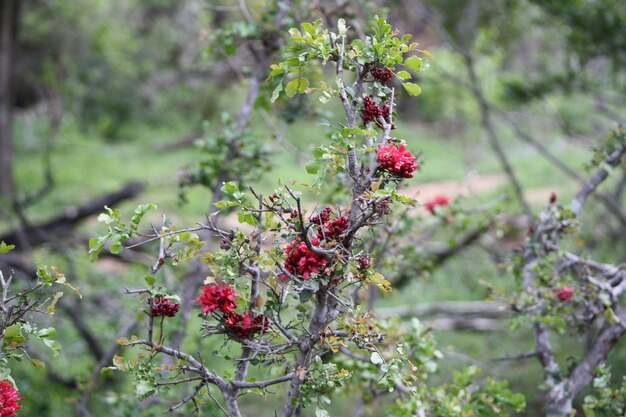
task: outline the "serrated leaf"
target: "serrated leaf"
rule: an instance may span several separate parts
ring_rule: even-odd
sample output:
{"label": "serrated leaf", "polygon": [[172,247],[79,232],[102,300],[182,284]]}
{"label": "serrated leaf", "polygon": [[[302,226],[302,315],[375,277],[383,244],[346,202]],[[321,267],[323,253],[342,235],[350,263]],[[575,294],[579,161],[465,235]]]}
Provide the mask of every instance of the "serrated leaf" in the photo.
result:
{"label": "serrated leaf", "polygon": [[396,75],[399,79],[403,80],[407,80],[412,78],[411,74],[407,71],[403,70],[398,72],[397,71]]}
{"label": "serrated leaf", "polygon": [[405,82],[403,85],[404,88],[410,96],[419,96],[421,93],[421,87],[419,87],[419,85],[412,83]]}
{"label": "serrated leaf", "polygon": [[422,59],[416,56],[411,56],[405,60],[404,65],[410,69],[417,72],[421,69],[422,65]]}

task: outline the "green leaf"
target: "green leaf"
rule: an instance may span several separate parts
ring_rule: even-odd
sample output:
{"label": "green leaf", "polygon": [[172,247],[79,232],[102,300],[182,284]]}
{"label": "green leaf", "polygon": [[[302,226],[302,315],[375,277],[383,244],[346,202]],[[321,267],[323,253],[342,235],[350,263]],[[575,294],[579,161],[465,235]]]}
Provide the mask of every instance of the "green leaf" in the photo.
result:
{"label": "green leaf", "polygon": [[419,96],[421,93],[421,88],[417,84],[405,82],[404,84],[403,82],[403,86],[409,95],[414,96]]}
{"label": "green leaf", "polygon": [[282,83],[283,82],[279,83],[273,91],[271,98],[271,102],[274,103],[278,98],[280,94],[280,93],[283,89],[283,87]]}
{"label": "green leaf", "polygon": [[370,358],[372,363],[376,365],[383,364],[384,362],[383,358],[381,356],[378,352],[375,351],[374,353],[373,351]]}
{"label": "green leaf", "polygon": [[309,174],[316,175],[319,171],[321,167],[321,164],[319,160],[312,160],[305,165],[306,172]]}
{"label": "green leaf", "polygon": [[288,97],[292,98],[298,93],[304,93],[308,87],[309,83],[308,79],[304,78],[300,78],[291,81],[285,86],[285,91]]}
{"label": "green leaf", "polygon": [[117,254],[121,252],[123,248],[122,244],[118,241],[111,245],[109,250],[111,254]]}
{"label": "green leaf", "polygon": [[236,183],[234,182],[227,182],[225,183],[224,183],[222,189],[221,187],[221,191],[227,194],[229,194],[231,195],[238,191],[238,187]]}
{"label": "green leaf", "polygon": [[307,301],[312,297],[314,293],[312,290],[305,289],[300,292],[299,297],[301,303],[305,303]]}
{"label": "green leaf", "polygon": [[136,385],[136,395],[141,398],[145,398],[146,397],[154,392],[154,386],[148,381],[144,380],[140,380]]}
{"label": "green leaf", "polygon": [[417,72],[421,69],[422,65],[422,61],[419,57],[415,56],[411,56],[405,60],[404,65],[410,69]]}
{"label": "green leaf", "polygon": [[412,78],[411,74],[407,71],[402,70],[397,73],[396,74],[396,75],[399,79],[404,80],[410,79]]}
{"label": "green leaf", "polygon": [[339,20],[338,18],[338,23],[337,25],[340,36],[341,35],[345,34],[347,31],[346,23],[345,19],[341,18]]}
{"label": "green leaf", "polygon": [[48,338],[44,338],[43,340],[42,338],[43,343],[49,348],[51,349],[53,356],[57,356],[61,352],[62,348],[60,343],[54,340]]}
{"label": "green leaf", "polygon": [[37,368],[44,368],[47,366],[42,361],[33,358],[32,360],[31,358],[31,363]]}
{"label": "green leaf", "polygon": [[154,285],[156,281],[155,277],[151,275],[145,275],[144,278],[145,282],[150,286]]}
{"label": "green leaf", "polygon": [[315,417],[330,417],[329,413],[324,409],[320,408],[316,408],[315,415]]}
{"label": "green leaf", "polygon": [[92,262],[96,261],[100,252],[101,252],[105,245],[106,239],[106,237],[99,237],[95,238],[91,238],[89,241],[89,249],[90,261]]}
{"label": "green leaf", "polygon": [[50,328],[41,329],[37,334],[37,336],[43,339],[43,338],[54,337],[56,336],[57,332],[55,328],[50,327]]}
{"label": "green leaf", "polygon": [[9,252],[15,248],[15,245],[7,245],[3,240],[0,244],[0,255],[5,254]]}
{"label": "green leaf", "polygon": [[6,328],[4,334],[4,339],[7,340],[13,339],[19,335],[21,328],[21,324],[17,323]]}

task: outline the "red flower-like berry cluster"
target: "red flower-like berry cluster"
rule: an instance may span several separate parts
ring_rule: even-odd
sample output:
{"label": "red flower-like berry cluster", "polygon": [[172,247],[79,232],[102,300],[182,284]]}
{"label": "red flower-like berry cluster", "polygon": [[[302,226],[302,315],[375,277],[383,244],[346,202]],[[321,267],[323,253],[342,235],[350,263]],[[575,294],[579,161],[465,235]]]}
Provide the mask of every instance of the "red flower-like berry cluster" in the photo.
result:
{"label": "red flower-like berry cluster", "polygon": [[258,333],[264,333],[269,329],[270,323],[269,319],[260,314],[256,315],[249,311],[244,315],[234,311],[237,306],[235,298],[237,293],[230,285],[221,283],[215,283],[203,286],[203,291],[196,301],[196,303],[202,306],[202,310],[205,315],[212,312],[216,318],[221,319],[229,332],[240,339],[249,339]]}
{"label": "red flower-like berry cluster", "polygon": [[378,147],[378,159],[382,168],[394,176],[406,178],[412,178],[415,170],[419,168],[419,165],[414,156],[407,150],[405,145],[401,144],[398,148],[394,143],[390,143]]}
{"label": "red flower-like berry cluster", "polygon": [[232,312],[237,306],[235,299],[236,293],[234,289],[228,284],[217,283],[208,285],[203,286],[203,291],[196,301],[196,303],[202,306],[202,310],[205,315],[211,312],[218,311],[226,315]]}
{"label": "red flower-like berry cluster", "polygon": [[[302,276],[306,280],[310,279],[310,274],[312,273],[319,274],[327,264],[327,259],[323,256],[315,253],[307,248],[306,243],[298,239],[288,243],[285,249],[285,253],[287,256],[285,263],[285,269],[292,275]],[[313,246],[319,246],[321,239],[315,238],[310,241]],[[286,275],[282,279],[287,280]]]}
{"label": "red flower-like berry cluster", "polygon": [[393,76],[393,72],[390,70],[386,68],[382,67],[376,67],[371,70],[371,73],[374,77],[376,79],[384,85],[385,85],[390,81]]}
{"label": "red flower-like berry cluster", "polygon": [[558,298],[563,302],[567,302],[574,296],[575,290],[571,287],[565,286],[559,290],[555,293]]}
{"label": "red flower-like berry cluster", "polygon": [[148,305],[151,306],[151,316],[154,317],[174,317],[180,309],[180,304],[171,302],[170,298],[160,297],[155,297],[154,300],[148,298]]}
{"label": "red flower-like berry cluster", "polygon": [[309,221],[313,224],[321,225],[324,224],[330,220],[330,216],[332,213],[332,208],[330,207],[326,207],[317,215],[310,217]]}
{"label": "red flower-like berry cluster", "polygon": [[[375,121],[378,126],[382,128],[382,124],[378,121],[378,117],[382,116],[384,120],[388,123],[391,121],[390,114],[390,108],[389,104],[384,104],[383,106],[379,106],[370,96],[365,96],[363,100],[363,107],[361,115],[363,124],[367,124],[373,121]],[[392,123],[391,129],[395,129],[396,125]]]}
{"label": "red flower-like berry cluster", "polygon": [[265,317],[261,314],[257,315],[253,315],[250,311],[244,315],[236,312],[230,312],[225,318],[224,323],[229,330],[236,336],[241,339],[249,339],[258,333],[264,333],[269,329],[270,323],[269,318]]}
{"label": "red flower-like berry cluster", "polygon": [[338,240],[341,235],[347,230],[349,225],[349,219],[345,216],[340,216],[330,220],[326,221],[323,227],[318,228],[317,235],[318,239],[327,241]]}
{"label": "red flower-like berry cluster", "polygon": [[435,214],[435,207],[440,206],[445,206],[449,205],[450,201],[449,201],[448,197],[441,195],[435,197],[424,204],[425,209],[432,214]]}
{"label": "red flower-like berry cluster", "polygon": [[19,393],[13,386],[10,382],[4,380],[0,382],[0,417],[15,417],[17,412],[21,407],[18,402],[22,399],[19,395]]}

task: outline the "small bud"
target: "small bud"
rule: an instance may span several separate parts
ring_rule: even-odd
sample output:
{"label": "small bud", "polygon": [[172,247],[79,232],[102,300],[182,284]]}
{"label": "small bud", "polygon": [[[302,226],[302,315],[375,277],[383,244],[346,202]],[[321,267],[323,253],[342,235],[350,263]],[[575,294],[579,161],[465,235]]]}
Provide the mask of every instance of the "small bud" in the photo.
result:
{"label": "small bud", "polygon": [[568,302],[573,296],[575,292],[574,288],[566,286],[564,286],[564,287],[557,291],[556,292],[556,296],[563,302]]}
{"label": "small bud", "polygon": [[552,192],[550,196],[549,202],[551,203],[549,204],[553,204],[556,203],[557,199],[557,194],[554,192]]}

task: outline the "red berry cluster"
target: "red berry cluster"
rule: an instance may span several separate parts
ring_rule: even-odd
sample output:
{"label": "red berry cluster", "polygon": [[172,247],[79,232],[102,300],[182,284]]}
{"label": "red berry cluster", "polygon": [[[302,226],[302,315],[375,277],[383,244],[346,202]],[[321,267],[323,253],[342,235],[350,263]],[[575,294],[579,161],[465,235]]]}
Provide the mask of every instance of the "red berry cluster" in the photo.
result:
{"label": "red berry cluster", "polygon": [[425,209],[432,214],[435,214],[435,207],[440,206],[445,206],[449,205],[450,202],[447,196],[439,195],[430,200],[424,204]]}
{"label": "red berry cluster", "polygon": [[378,151],[378,159],[382,168],[393,175],[398,177],[409,178],[413,178],[413,172],[420,167],[414,156],[407,150],[405,145],[401,144],[398,148],[393,142],[388,144],[379,146]]}
{"label": "red berry cluster", "polygon": [[[303,242],[298,239],[288,243],[285,249],[285,253],[287,256],[285,263],[285,268],[290,274],[301,276],[306,280],[310,279],[310,274],[312,273],[319,274],[328,262],[326,258],[309,250],[305,242]],[[319,246],[320,240],[315,238],[310,241],[313,246]],[[288,279],[285,275],[282,279]]]}
{"label": "red berry cluster", "polygon": [[330,216],[332,212],[332,208],[330,207],[326,207],[317,215],[310,217],[310,222],[314,224],[320,225],[324,224],[330,220]]}
{"label": "red berry cluster", "polygon": [[148,303],[151,307],[151,317],[175,317],[180,308],[180,303],[172,303],[169,298],[161,297],[155,297],[154,300],[148,298]]}
{"label": "red berry cluster", "polygon": [[377,119],[380,114],[380,108],[370,96],[365,96],[363,100],[363,108],[361,117],[364,124],[367,124]]}
{"label": "red berry cluster", "polygon": [[236,312],[231,312],[225,318],[224,323],[228,330],[240,339],[249,339],[258,333],[264,334],[269,329],[270,323],[269,319],[261,314],[253,315],[250,311],[244,315]]}
{"label": "red berry cluster", "polygon": [[[373,121],[375,121],[378,126],[382,128],[382,124],[378,121],[378,117],[381,116],[389,123],[391,121],[390,114],[390,108],[389,104],[384,104],[383,106],[379,106],[370,96],[365,96],[363,100],[363,107],[361,115],[363,124],[367,124]],[[391,129],[395,129],[396,125],[392,123]]]}
{"label": "red berry cluster", "polygon": [[362,271],[369,269],[371,266],[371,260],[369,257],[365,256],[361,256],[357,259],[358,261],[359,269]]}
{"label": "red berry cluster", "polygon": [[196,301],[197,304],[202,306],[203,314],[207,314],[214,311],[219,311],[226,315],[231,312],[237,307],[235,299],[236,292],[229,284],[215,283],[213,284],[204,286],[203,291]]}
{"label": "red berry cluster", "polygon": [[390,70],[386,68],[382,67],[376,67],[371,70],[371,74],[380,82],[384,85],[385,85],[390,81],[393,76],[393,72]]}
{"label": "red berry cluster", "polygon": [[349,223],[347,216],[341,216],[325,222],[323,227],[320,227],[317,232],[318,239],[327,241],[336,240],[348,229]]}
{"label": "red berry cluster", "polygon": [[0,417],[15,417],[18,410],[22,408],[18,402],[23,399],[19,396],[19,393],[13,386],[10,382],[4,380],[0,382]]}
{"label": "red berry cluster", "polygon": [[230,285],[221,283],[217,283],[209,285],[204,285],[202,293],[195,302],[201,306],[205,315],[212,311],[215,317],[223,322],[228,331],[240,339],[249,339],[258,333],[264,333],[270,328],[270,320],[261,314],[255,315],[251,312],[248,312],[244,315],[234,311],[237,306],[235,299],[236,292]]}
{"label": "red berry cluster", "polygon": [[574,296],[575,290],[571,287],[566,286],[555,292],[555,294],[562,302],[566,302],[568,301]]}

